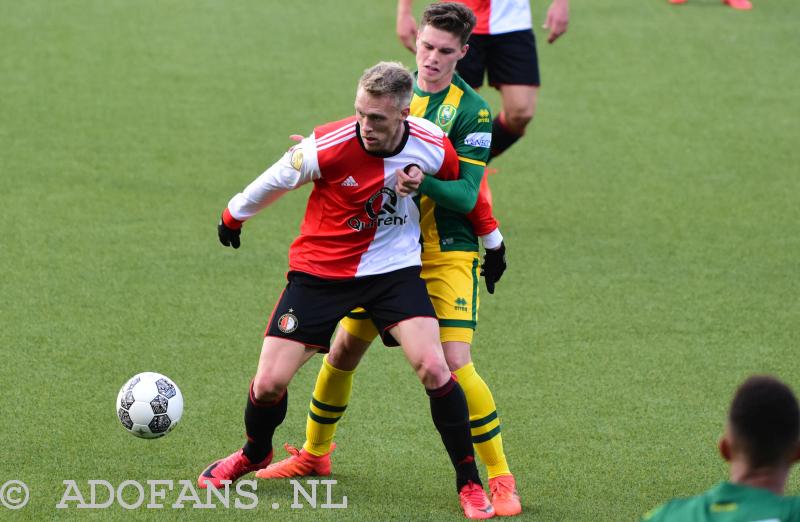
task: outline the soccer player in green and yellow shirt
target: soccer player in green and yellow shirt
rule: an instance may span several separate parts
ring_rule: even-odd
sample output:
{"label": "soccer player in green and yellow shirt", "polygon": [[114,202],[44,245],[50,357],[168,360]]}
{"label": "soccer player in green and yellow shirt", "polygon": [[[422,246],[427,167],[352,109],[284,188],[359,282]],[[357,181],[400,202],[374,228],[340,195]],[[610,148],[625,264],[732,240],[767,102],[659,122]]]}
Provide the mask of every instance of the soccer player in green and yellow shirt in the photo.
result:
{"label": "soccer player in green and yellow shirt", "polygon": [[[423,242],[422,275],[439,318],[441,338],[447,362],[465,393],[468,403],[474,445],[480,458],[488,469],[490,492],[497,515],[515,515],[522,511],[515,483],[504,454],[499,420],[492,394],[472,363],[471,345],[478,314],[479,236],[486,251],[482,271],[490,294],[505,268],[505,248],[500,230],[474,230],[465,214],[472,210],[479,195],[479,189],[491,148],[492,120],[488,104],[454,72],[456,64],[467,52],[466,42],[475,24],[474,14],[464,5],[456,3],[436,3],[425,8],[418,35],[416,61],[418,69],[410,113],[431,120],[447,132],[459,156],[461,177],[457,181],[441,182],[431,176],[400,178],[405,194],[418,189]],[[330,352],[323,361],[313,394],[307,421],[306,442],[300,451],[286,445],[292,456],[258,472],[256,477],[267,478],[330,474],[330,453],[337,421],[341,418],[349,400],[355,365],[378,333],[366,315],[356,313],[343,320]],[[489,514],[474,513],[475,518],[485,518]]]}
{"label": "soccer player in green and yellow shirt", "polygon": [[720,442],[720,453],[730,464],[730,480],[719,484],[701,495],[689,498],[672,500],[643,515],[641,522],[800,522],[800,497],[783,497],[784,489],[791,467],[800,457],[800,413],[797,400],[789,387],[771,376],[750,377],[739,387],[732,402],[725,433]]}

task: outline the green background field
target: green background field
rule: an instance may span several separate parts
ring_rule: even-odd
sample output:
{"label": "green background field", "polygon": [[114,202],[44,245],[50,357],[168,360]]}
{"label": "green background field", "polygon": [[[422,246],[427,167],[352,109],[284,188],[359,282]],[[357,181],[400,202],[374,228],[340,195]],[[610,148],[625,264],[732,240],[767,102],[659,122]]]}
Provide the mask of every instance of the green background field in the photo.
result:
{"label": "green background field", "polygon": [[[429,416],[426,397],[399,351],[374,346],[357,375],[354,396],[338,432],[334,461],[337,496],[348,496],[348,510],[289,510],[292,488],[288,482],[259,484],[260,511],[136,510],[55,510],[67,480],[194,480],[205,465],[240,446],[246,386],[255,368],[265,321],[284,283],[287,246],[298,230],[308,188],[289,195],[246,226],[240,251],[221,248],[214,227],[225,202],[287,149],[287,136],[351,114],[355,82],[363,69],[384,58],[414,63],[395,38],[393,1],[24,1],[0,1],[0,299],[0,481],[23,479],[31,489],[31,504],[19,511],[0,510],[0,518],[43,519],[176,518],[438,520],[461,520],[449,465]],[[500,171],[491,178],[497,213],[507,240],[509,268],[493,297],[484,293],[474,359],[498,400],[506,449],[522,495],[525,520],[630,521],[663,500],[703,490],[727,476],[714,448],[736,383],[755,371],[776,373],[800,391],[800,151],[800,44],[797,2],[757,0],[753,12],[736,12],[713,0],[694,0],[679,8],[660,0],[574,1],[569,33],[551,47],[539,36],[543,83],[536,121],[525,138],[493,165]],[[145,442],[123,432],[114,414],[115,393],[128,377],[146,369],[166,373],[181,386],[186,403],[182,424],[165,439]],[[319,363],[317,358],[299,373],[290,389],[289,413],[275,440],[301,443],[308,400]],[[534,3],[535,25],[541,25],[547,2]],[[800,494],[796,472],[787,492]],[[486,88],[486,96],[497,109],[498,96]]]}

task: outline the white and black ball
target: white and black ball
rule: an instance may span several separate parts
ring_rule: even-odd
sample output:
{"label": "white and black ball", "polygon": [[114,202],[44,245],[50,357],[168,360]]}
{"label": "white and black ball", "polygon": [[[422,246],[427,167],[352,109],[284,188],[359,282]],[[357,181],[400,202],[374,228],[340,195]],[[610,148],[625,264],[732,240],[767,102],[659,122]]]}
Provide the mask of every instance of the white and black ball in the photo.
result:
{"label": "white and black ball", "polygon": [[180,420],[183,410],[183,397],[177,385],[169,378],[161,374],[153,372],[144,372],[134,376],[123,385],[118,394],[116,404],[117,415],[124,429],[135,436],[147,439],[161,437],[173,430]]}

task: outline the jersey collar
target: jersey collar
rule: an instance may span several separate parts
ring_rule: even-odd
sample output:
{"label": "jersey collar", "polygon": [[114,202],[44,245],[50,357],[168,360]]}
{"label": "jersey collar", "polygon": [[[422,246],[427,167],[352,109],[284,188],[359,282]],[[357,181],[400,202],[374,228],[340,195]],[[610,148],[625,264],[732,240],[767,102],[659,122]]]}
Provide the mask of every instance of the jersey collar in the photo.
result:
{"label": "jersey collar", "polygon": [[450,83],[448,83],[446,87],[438,91],[434,92],[425,91],[419,86],[418,81],[418,71],[414,73],[414,80],[413,89],[415,94],[420,97],[430,97],[433,99],[440,97],[444,98],[456,81],[457,73],[454,73]]}
{"label": "jersey collar", "polygon": [[367,150],[364,146],[364,144],[360,134],[360,127],[357,121],[356,123],[356,134],[359,144],[364,152],[372,156],[384,158],[395,156],[401,152],[405,147],[409,137],[410,131],[410,127],[408,121],[404,120],[403,124],[404,126],[403,135],[399,144],[393,151],[387,152],[372,152]]}

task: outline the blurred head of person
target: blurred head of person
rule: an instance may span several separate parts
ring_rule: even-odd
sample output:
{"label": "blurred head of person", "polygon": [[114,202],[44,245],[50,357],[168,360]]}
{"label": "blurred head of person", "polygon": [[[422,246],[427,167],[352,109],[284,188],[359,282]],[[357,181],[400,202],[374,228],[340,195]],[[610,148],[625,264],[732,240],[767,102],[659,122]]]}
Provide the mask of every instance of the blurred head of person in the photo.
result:
{"label": "blurred head of person", "polygon": [[720,441],[720,453],[731,465],[731,481],[743,483],[765,481],[762,487],[769,487],[769,477],[784,476],[780,486],[781,493],[790,468],[800,457],[800,410],[796,396],[788,386],[774,377],[765,375],[750,377],[738,387],[730,406],[725,433]]}

